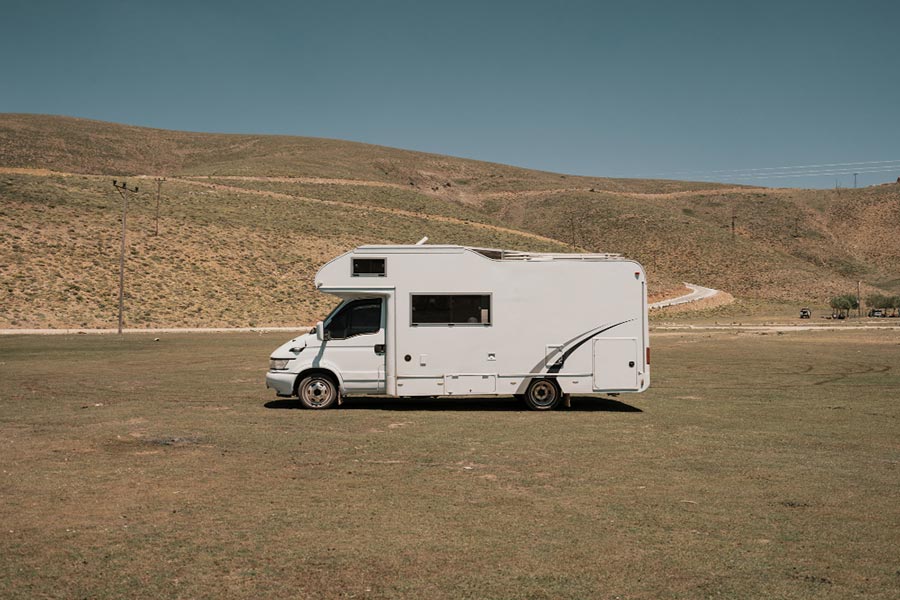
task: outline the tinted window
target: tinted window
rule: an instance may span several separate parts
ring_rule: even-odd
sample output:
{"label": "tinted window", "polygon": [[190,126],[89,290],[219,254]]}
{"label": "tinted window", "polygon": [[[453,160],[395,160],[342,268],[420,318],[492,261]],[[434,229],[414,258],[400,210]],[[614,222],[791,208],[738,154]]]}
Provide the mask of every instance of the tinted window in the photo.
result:
{"label": "tinted window", "polygon": [[352,261],[352,276],[369,276],[384,277],[386,272],[386,259],[382,258],[354,258]]}
{"label": "tinted window", "polygon": [[365,299],[351,302],[347,304],[337,313],[331,319],[325,329],[330,333],[331,339],[344,339],[358,335],[376,333],[381,329],[381,299]]}
{"label": "tinted window", "polygon": [[411,298],[412,310],[411,325],[426,324],[476,324],[487,325],[491,323],[491,296],[479,294],[437,294],[433,295],[419,294],[413,294]]}

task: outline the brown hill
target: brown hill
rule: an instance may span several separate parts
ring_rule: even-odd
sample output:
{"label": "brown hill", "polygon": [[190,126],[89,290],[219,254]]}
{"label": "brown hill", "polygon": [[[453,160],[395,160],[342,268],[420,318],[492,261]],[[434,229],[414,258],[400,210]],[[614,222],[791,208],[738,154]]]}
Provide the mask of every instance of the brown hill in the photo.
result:
{"label": "brown hill", "polygon": [[485,162],[337,140],[290,136],[194,133],[154,129],[67,117],[21,114],[0,114],[0,166],[36,168],[86,174],[196,176],[312,177],[394,183],[427,192],[433,191],[452,196],[456,187],[475,194],[498,191],[538,190],[570,187],[642,192],[678,191],[719,188],[718,184],[687,182],[576,177]]}
{"label": "brown hill", "polygon": [[[621,252],[646,265],[654,294],[677,289],[683,280],[722,289],[744,298],[822,304],[832,294],[852,291],[860,279],[867,291],[900,292],[900,245],[893,242],[900,230],[900,185],[836,191],[763,189],[688,182],[577,177],[357,143],[298,137],[186,133],[40,115],[0,115],[0,327],[114,326],[121,202],[109,179],[127,177],[142,188],[130,205],[126,324],[133,326],[309,324],[333,302],[310,289],[311,274],[327,259],[360,243],[410,243],[427,234],[431,241],[562,252],[574,248]],[[159,236],[155,236],[155,188],[151,177],[167,176],[163,185]]]}

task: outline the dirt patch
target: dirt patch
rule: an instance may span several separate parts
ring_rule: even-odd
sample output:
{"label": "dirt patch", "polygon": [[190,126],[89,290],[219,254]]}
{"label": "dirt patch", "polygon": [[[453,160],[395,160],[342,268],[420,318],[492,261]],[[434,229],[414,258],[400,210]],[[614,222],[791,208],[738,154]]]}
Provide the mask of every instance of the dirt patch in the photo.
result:
{"label": "dirt patch", "polygon": [[0,167],[0,173],[7,174],[32,175],[35,176],[70,176],[70,173],[62,173],[40,168],[24,168],[4,167]]}

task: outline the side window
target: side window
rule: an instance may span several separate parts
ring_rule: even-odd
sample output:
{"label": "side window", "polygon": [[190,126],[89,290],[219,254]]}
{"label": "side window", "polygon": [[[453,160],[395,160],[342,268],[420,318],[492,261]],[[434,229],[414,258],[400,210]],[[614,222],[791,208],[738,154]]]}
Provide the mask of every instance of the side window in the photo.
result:
{"label": "side window", "polygon": [[411,325],[491,325],[491,296],[487,294],[411,294]]}
{"label": "side window", "polygon": [[356,277],[386,277],[386,258],[352,258],[352,269],[351,276]]}
{"label": "side window", "polygon": [[331,319],[325,329],[330,333],[331,339],[346,339],[358,335],[376,333],[381,329],[381,313],[382,299],[365,299],[353,301],[347,304],[337,313]]}
{"label": "side window", "polygon": [[373,303],[363,303],[353,308],[350,315],[350,322],[348,332],[348,337],[356,335],[375,333],[379,331],[381,327],[381,301],[378,300]]}

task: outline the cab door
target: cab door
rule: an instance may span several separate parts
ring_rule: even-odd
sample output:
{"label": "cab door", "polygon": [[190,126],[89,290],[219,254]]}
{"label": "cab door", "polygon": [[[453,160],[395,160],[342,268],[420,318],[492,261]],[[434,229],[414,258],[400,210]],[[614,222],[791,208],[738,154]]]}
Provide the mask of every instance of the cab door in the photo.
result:
{"label": "cab door", "polygon": [[384,303],[380,297],[349,301],[329,319],[324,328],[327,340],[323,342],[325,357],[340,370],[345,390],[352,393],[385,393],[385,356]]}

